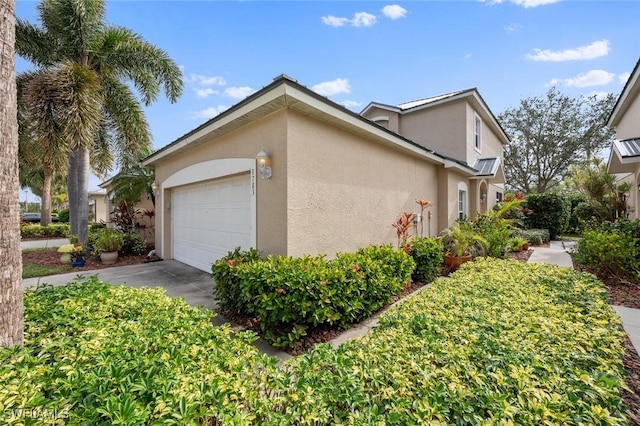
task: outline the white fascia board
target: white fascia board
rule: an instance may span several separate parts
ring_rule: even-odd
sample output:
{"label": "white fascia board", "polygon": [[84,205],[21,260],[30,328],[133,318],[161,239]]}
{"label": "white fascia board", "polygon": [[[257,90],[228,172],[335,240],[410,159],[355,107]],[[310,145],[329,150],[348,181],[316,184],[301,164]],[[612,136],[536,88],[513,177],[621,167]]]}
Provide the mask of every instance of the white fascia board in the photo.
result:
{"label": "white fascia board", "polygon": [[402,110],[396,107],[388,105],[375,102],[370,102],[360,113],[361,117],[362,116],[369,112],[372,108],[377,108],[394,112],[399,113],[403,112],[402,111]]}
{"label": "white fascia board", "polygon": [[635,86],[639,84],[640,72],[640,67],[636,66],[635,72],[634,72],[625,86],[625,90],[621,93],[613,111],[611,113],[608,121],[606,126],[613,127],[616,125],[623,114],[620,113],[622,109],[626,108],[629,98],[630,94]]}
{"label": "white fascia board", "polygon": [[285,94],[284,84],[276,87],[228,114],[223,116],[218,119],[213,118],[213,121],[191,134],[190,134],[177,142],[154,155],[153,154],[141,163],[144,166],[148,166],[152,163],[157,161],[175,152],[204,137],[213,131],[224,126],[261,106],[270,102]]}

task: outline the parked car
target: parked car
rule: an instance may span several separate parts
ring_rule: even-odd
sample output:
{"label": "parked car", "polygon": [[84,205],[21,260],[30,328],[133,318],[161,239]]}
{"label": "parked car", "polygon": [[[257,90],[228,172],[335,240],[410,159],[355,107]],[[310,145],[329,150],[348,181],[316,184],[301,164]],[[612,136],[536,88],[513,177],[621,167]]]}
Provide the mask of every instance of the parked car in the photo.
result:
{"label": "parked car", "polygon": [[[23,222],[36,223],[40,223],[41,219],[41,213],[37,212],[33,212],[35,213],[24,213],[22,217]],[[58,222],[60,218],[53,216],[51,216],[51,222]]]}

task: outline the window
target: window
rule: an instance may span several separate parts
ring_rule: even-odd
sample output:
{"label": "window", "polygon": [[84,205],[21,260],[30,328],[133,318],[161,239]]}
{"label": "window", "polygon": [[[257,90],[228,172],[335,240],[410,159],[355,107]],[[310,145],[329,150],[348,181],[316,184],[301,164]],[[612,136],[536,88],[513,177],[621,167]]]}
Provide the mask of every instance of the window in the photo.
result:
{"label": "window", "polygon": [[463,220],[467,217],[467,192],[468,191],[459,189],[458,194],[458,219]]}
{"label": "window", "polygon": [[475,145],[475,149],[479,151],[481,150],[481,137],[482,125],[480,117],[476,115],[475,118],[474,137]]}
{"label": "window", "polygon": [[496,201],[498,202],[502,202],[503,200],[503,193],[501,192],[496,192]]}

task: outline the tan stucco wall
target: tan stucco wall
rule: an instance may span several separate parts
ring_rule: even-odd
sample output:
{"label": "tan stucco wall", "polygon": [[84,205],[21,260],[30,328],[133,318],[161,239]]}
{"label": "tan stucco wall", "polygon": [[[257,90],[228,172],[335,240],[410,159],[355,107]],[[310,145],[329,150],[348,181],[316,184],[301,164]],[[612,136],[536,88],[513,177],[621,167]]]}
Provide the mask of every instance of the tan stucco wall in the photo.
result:
{"label": "tan stucco wall", "polygon": [[616,138],[621,140],[631,138],[640,137],[640,95],[637,95],[616,126]]}
{"label": "tan stucco wall", "polygon": [[[471,104],[466,103],[467,112],[466,121],[467,141],[466,160],[469,165],[473,166],[479,158],[503,157],[503,145],[487,122],[484,117],[475,110]],[[482,123],[481,128],[481,147],[480,151],[475,149],[475,120],[476,116],[480,117]]]}
{"label": "tan stucco wall", "polygon": [[399,125],[399,114],[388,110],[373,107],[363,116],[371,120],[371,119],[382,116],[386,116],[389,117],[388,122],[382,121],[377,121],[376,123],[394,132],[398,133]]}
{"label": "tan stucco wall", "polygon": [[[287,190],[288,194],[287,214],[289,231],[287,254],[295,255],[324,253],[331,257],[338,251],[347,252],[372,244],[391,243],[396,244],[396,234],[392,225],[403,211],[419,212],[419,207],[414,200],[420,197],[434,201],[437,195],[437,177],[436,166],[393,148],[376,143],[294,112],[290,112],[287,152],[288,174]],[[434,233],[438,226],[436,210],[432,208],[433,214],[431,225]],[[429,235],[425,223],[424,236]]]}
{"label": "tan stucco wall", "polygon": [[105,194],[89,194],[89,200],[94,202],[94,205],[89,207],[91,212],[95,208],[95,216],[92,220],[98,223],[102,222],[106,223],[108,220],[108,212],[107,208],[108,200]]}
{"label": "tan stucco wall", "polygon": [[421,144],[426,147],[435,151],[440,154],[446,155],[466,162],[467,150],[467,130],[464,124],[467,120],[466,100],[444,104],[416,111],[410,114],[401,115],[399,132],[401,135]]}
{"label": "tan stucco wall", "polygon": [[[281,110],[265,117],[226,135],[198,146],[188,151],[171,157],[169,161],[162,162],[156,166],[156,181],[161,183],[179,170],[197,163],[218,159],[231,158],[254,158],[263,147],[271,157],[273,174],[271,179],[264,180],[259,177],[256,178],[257,249],[266,253],[287,254],[287,244],[286,189],[287,175],[286,129],[287,111]],[[164,229],[159,233],[161,215],[156,214],[156,247],[161,257],[171,258],[171,220],[169,204],[171,197],[171,190],[165,190],[156,201],[157,209],[163,208],[164,220]],[[164,254],[162,251],[164,241]]]}

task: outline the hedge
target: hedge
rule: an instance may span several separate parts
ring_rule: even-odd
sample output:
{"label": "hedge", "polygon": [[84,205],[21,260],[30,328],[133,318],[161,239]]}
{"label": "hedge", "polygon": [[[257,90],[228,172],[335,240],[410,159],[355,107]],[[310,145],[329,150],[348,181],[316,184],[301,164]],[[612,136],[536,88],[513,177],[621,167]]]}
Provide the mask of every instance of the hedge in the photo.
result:
{"label": "hedge", "polygon": [[388,303],[394,295],[399,294],[410,280],[415,264],[411,257],[401,250],[397,250],[388,245],[363,248],[354,253],[342,253],[332,260],[327,260],[322,256],[287,257],[281,256],[271,256],[263,261],[258,259],[257,252],[242,252],[238,249],[219,260],[211,267],[215,282],[215,294],[223,308],[234,310],[246,315],[256,316],[267,341],[278,347],[289,347],[306,334],[305,330],[309,327],[331,325],[342,328],[365,319]]}
{"label": "hedge", "polygon": [[569,224],[571,209],[571,205],[568,199],[560,194],[548,193],[534,194],[527,195],[526,204],[526,208],[531,212],[527,217],[527,223],[529,228],[549,229],[551,239],[555,239],[559,235],[566,230]]}
{"label": "hedge", "polygon": [[416,265],[411,277],[413,282],[428,283],[440,276],[441,272],[441,267],[444,261],[443,248],[441,241],[436,238],[413,238],[409,243],[409,254],[413,259]]}
{"label": "hedge", "polygon": [[42,226],[39,224],[34,224],[24,225],[20,227],[21,235],[22,238],[69,238],[71,234],[70,229],[70,225],[65,223],[66,224],[51,224],[47,226]]}

